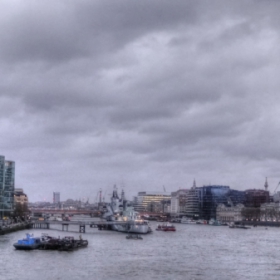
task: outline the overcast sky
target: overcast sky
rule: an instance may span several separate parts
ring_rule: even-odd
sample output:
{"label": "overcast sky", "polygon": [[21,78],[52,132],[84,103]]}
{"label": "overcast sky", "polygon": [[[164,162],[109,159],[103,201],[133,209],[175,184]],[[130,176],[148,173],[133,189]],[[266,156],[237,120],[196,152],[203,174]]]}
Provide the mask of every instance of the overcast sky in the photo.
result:
{"label": "overcast sky", "polygon": [[129,198],[141,191],[163,191],[163,185],[168,192],[191,187],[195,178],[197,186],[210,184],[227,185],[234,189],[263,188],[267,176],[270,192],[274,191],[280,179],[280,143],[279,139],[280,117],[280,16],[280,1],[272,0],[236,1],[228,0],[184,0],[180,1],[172,0],[110,0],[0,0],[0,154],[16,163],[16,187],[24,189],[31,201],[52,200],[53,191],[60,191],[62,201],[68,198],[87,199],[94,203],[101,187],[107,201],[115,184],[126,191]]}

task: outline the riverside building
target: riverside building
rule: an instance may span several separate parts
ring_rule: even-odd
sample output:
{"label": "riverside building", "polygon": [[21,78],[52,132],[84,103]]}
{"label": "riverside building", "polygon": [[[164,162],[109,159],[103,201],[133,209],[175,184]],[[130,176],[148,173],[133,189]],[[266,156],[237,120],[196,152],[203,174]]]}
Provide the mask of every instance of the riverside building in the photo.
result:
{"label": "riverside building", "polygon": [[185,213],[186,207],[186,201],[188,196],[189,190],[187,189],[181,189],[179,190],[171,193],[171,207],[170,211],[171,215],[181,215]]}
{"label": "riverside building", "polygon": [[199,193],[199,188],[196,187],[196,182],[194,181],[191,189],[181,189],[175,192],[171,192],[171,215],[174,216],[186,216],[192,218],[197,218],[200,216],[200,212]]}
{"label": "riverside building", "polygon": [[263,203],[267,203],[271,201],[270,200],[269,191],[260,189],[250,189],[245,191],[245,206],[248,207],[259,208]]}
{"label": "riverside building", "polygon": [[28,196],[24,193],[23,189],[17,188],[14,191],[14,203],[17,204],[17,203],[22,205],[26,205],[27,207],[28,203]]}
{"label": "riverside building", "polygon": [[164,202],[171,199],[171,194],[166,192],[139,192],[137,196],[135,197],[134,198],[134,207],[135,211],[142,212],[158,212],[156,213],[164,212]]}
{"label": "riverside building", "polygon": [[[245,195],[244,191],[231,190],[229,186],[213,185],[198,187],[197,188],[196,183],[194,180],[193,185],[190,189],[179,190],[176,192],[172,192],[171,199],[171,216],[185,216],[191,219],[206,219],[204,220],[216,219],[217,213],[216,213],[218,204],[223,205],[226,207],[234,207],[239,204],[243,204],[245,200]],[[223,209],[224,213],[227,213],[226,216],[230,213],[227,212],[234,212],[239,211],[239,208],[233,211],[233,208],[229,209]]]}
{"label": "riverside building", "polygon": [[15,177],[15,162],[11,161],[7,161],[4,156],[0,156],[0,217],[9,216],[13,213],[14,209],[14,197]]}
{"label": "riverside building", "polygon": [[196,182],[194,180],[192,188],[189,190],[188,195],[186,199],[185,209],[185,213],[187,217],[193,218],[195,219],[201,216],[200,206],[199,201],[199,190],[196,186]]}
{"label": "riverside building", "polygon": [[216,219],[216,211],[218,204],[227,204],[228,200],[228,194],[230,193],[230,189],[229,186],[213,185],[208,185],[210,186],[205,186],[198,188],[199,195],[200,213],[200,217],[206,220],[215,219]]}
{"label": "riverside building", "polygon": [[244,205],[242,204],[238,204],[234,206],[227,206],[223,204],[219,204],[217,207],[216,212],[216,219],[221,222],[225,223],[241,221],[242,219],[242,209],[244,209]]}

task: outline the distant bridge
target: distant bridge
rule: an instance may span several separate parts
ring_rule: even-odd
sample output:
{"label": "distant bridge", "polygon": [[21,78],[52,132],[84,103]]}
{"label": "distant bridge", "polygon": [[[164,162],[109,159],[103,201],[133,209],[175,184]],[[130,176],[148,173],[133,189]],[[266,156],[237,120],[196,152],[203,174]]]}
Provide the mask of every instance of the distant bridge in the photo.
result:
{"label": "distant bridge", "polygon": [[62,214],[67,215],[65,214],[71,215],[75,215],[80,214],[97,216],[101,214],[101,211],[95,210],[81,209],[77,210],[67,209],[30,209],[31,213],[35,214]]}
{"label": "distant bridge", "polygon": [[[35,214],[34,215],[48,214],[52,214],[50,215],[56,214],[73,215],[77,215],[81,214],[95,216],[100,216],[102,212],[98,210],[81,209],[77,210],[69,209],[30,209],[31,213]],[[139,215],[142,216],[149,215],[147,216],[152,216],[156,217],[165,216],[167,215],[167,213],[163,213],[145,212],[139,212]]]}
{"label": "distant bridge", "polygon": [[[36,209],[32,208],[34,209],[30,209],[31,213],[36,214],[62,214],[77,215],[81,214],[88,215],[97,215],[102,213],[102,211],[94,209],[51,209]],[[140,216],[148,215],[151,216],[165,216],[168,214],[166,213],[162,213],[148,212],[144,212],[140,211],[142,212],[138,212]]]}
{"label": "distant bridge", "polygon": [[68,231],[68,226],[71,225],[75,225],[79,226],[79,232],[84,233],[85,233],[86,224],[87,225],[92,228],[98,228],[99,230],[103,230],[110,229],[112,225],[125,225],[130,226],[128,225],[134,224],[134,222],[128,221],[101,221],[103,220],[95,221],[50,221],[46,220],[48,221],[31,221],[30,223],[33,228],[45,229],[49,229],[51,224],[54,225],[61,225],[62,227],[62,231],[65,231],[64,230]]}

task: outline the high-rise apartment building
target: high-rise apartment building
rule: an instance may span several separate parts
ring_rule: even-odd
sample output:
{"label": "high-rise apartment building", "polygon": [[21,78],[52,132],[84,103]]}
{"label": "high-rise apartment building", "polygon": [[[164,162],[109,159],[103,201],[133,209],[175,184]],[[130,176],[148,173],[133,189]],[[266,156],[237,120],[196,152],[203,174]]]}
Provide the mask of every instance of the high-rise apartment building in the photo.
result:
{"label": "high-rise apartment building", "polygon": [[2,217],[7,215],[8,217],[14,210],[14,198],[15,178],[15,162],[11,161],[6,161],[4,156],[0,156],[0,216]]}
{"label": "high-rise apartment building", "polygon": [[55,204],[59,204],[60,202],[60,192],[53,192],[53,203]]}

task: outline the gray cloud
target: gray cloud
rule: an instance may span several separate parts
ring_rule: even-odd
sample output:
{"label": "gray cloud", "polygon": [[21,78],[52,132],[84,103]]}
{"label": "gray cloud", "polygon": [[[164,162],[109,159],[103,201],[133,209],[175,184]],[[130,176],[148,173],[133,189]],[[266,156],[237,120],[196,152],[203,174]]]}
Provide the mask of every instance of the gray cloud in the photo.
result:
{"label": "gray cloud", "polygon": [[51,199],[52,191],[60,191],[64,200],[70,197],[89,197],[93,202],[100,187],[110,192],[113,184],[124,184],[129,197],[141,190],[161,190],[164,184],[169,191],[191,187],[194,177],[199,185],[211,183],[225,184],[237,189],[262,188],[267,175],[271,186],[279,181],[278,167],[280,158],[277,134],[279,123],[279,30],[279,3],[275,1],[254,1],[238,2],[221,0],[207,1],[109,1],[78,1],[61,0],[57,2],[28,0],[23,3],[19,1],[4,2],[0,11],[0,115],[1,135],[0,140],[1,154],[16,162],[16,185],[25,189],[31,200]]}

